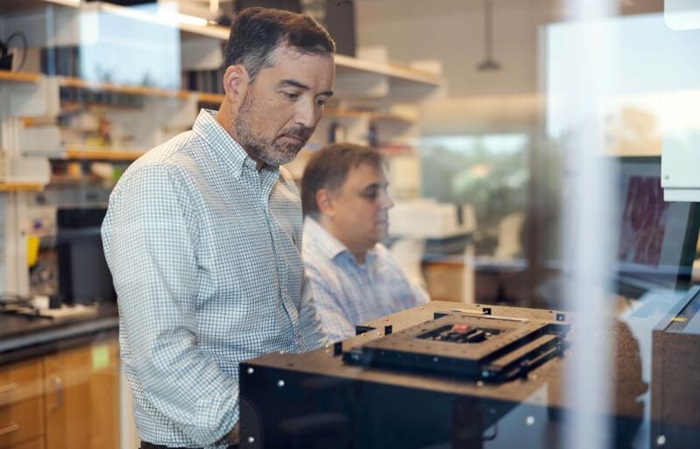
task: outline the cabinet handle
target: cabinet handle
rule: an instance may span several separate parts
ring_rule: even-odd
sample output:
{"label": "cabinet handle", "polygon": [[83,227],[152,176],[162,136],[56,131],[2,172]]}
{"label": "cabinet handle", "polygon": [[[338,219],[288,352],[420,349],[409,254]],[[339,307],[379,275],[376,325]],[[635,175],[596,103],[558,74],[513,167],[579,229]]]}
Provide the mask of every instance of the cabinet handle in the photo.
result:
{"label": "cabinet handle", "polygon": [[0,436],[14,432],[19,430],[20,426],[15,423],[13,423],[7,427],[0,429]]}
{"label": "cabinet handle", "polygon": [[56,397],[57,401],[56,405],[53,410],[56,410],[61,409],[63,405],[63,385],[62,381],[60,377],[54,377],[53,380],[56,390]]}
{"label": "cabinet handle", "polygon": [[14,390],[18,388],[18,384],[16,383],[12,383],[0,387],[0,394],[3,393],[5,393]]}

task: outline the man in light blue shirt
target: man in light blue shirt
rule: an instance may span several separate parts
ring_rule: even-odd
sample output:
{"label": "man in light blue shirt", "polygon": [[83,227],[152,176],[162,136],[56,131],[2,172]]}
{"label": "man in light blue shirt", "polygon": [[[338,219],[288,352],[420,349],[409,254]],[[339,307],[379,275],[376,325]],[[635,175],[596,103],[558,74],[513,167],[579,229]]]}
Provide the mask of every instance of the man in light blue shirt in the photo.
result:
{"label": "man in light blue shirt", "polygon": [[303,352],[326,343],[310,301],[300,254],[302,222],[299,193],[289,173],[279,166],[293,159],[314,131],[334,84],[334,44],[328,33],[309,17],[284,11],[252,8],[238,14],[227,46],[224,78],[225,98],[218,112],[202,110],[192,129],[149,151],[126,171],[112,193],[102,232],[104,249],[118,297],[121,359],[133,392],[135,420],[143,449],[186,448],[228,448],[238,441],[239,362],[276,351]]}
{"label": "man in light blue shirt", "polygon": [[423,289],[409,282],[388,250],[381,242],[388,234],[388,209],[394,205],[387,191],[386,162],[378,151],[362,146],[350,144],[335,144],[322,149],[312,156],[305,169],[302,180],[302,203],[305,216],[302,252],[318,315],[321,320],[323,331],[332,342],[355,336],[355,326],[426,302],[430,299]]}

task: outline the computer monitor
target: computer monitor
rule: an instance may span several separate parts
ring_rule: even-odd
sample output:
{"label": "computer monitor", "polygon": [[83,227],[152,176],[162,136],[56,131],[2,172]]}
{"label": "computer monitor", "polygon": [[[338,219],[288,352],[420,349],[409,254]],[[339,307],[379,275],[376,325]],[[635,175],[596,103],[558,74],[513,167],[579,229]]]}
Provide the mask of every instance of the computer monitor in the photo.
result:
{"label": "computer monitor", "polygon": [[617,211],[618,235],[616,258],[616,287],[619,294],[629,298],[637,298],[651,289],[687,289],[691,279],[693,261],[695,256],[700,222],[700,209],[695,203],[683,202],[665,202],[660,182],[661,170],[661,157],[620,157],[615,159],[618,178],[618,207]]}

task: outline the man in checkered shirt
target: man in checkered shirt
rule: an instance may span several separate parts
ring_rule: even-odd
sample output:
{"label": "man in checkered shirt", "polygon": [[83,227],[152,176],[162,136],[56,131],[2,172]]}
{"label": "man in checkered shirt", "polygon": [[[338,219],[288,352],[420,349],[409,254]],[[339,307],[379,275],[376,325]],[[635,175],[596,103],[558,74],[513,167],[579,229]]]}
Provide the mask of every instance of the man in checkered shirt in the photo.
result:
{"label": "man in checkered shirt", "polygon": [[218,112],[202,110],[192,129],[153,149],[129,167],[113,191],[102,229],[103,244],[118,296],[121,358],[134,396],[134,415],[143,449],[178,447],[217,448],[233,447],[238,437],[239,362],[273,351],[299,352],[317,348],[325,342],[311,304],[300,254],[302,219],[298,191],[289,173],[279,165],[292,161],[312,134],[334,89],[334,43],[328,33],[308,16],[277,10],[250,8],[236,16],[226,49],[224,78],[225,97]]}

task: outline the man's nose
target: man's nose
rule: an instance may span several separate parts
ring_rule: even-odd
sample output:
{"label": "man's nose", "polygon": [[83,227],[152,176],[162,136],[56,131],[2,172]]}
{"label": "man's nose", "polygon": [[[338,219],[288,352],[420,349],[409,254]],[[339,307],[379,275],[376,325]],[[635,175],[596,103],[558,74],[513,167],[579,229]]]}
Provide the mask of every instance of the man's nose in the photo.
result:
{"label": "man's nose", "polygon": [[384,209],[389,209],[393,207],[394,206],[394,202],[390,195],[388,191],[384,190],[382,194],[380,199],[381,203],[381,207]]}
{"label": "man's nose", "polygon": [[294,119],[296,123],[302,125],[307,128],[312,129],[314,128],[320,119],[321,113],[321,108],[316,106],[315,101],[303,101],[298,104]]}

